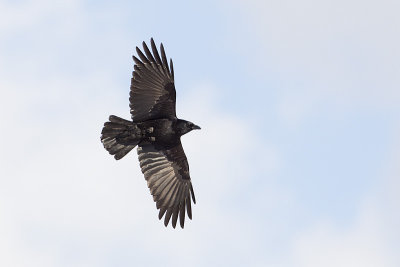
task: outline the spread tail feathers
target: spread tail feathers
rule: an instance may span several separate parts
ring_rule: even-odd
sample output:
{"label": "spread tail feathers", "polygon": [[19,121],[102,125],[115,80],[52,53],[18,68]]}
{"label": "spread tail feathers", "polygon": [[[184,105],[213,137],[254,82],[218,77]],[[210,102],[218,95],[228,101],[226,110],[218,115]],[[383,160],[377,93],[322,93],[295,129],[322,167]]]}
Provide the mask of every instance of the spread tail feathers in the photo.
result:
{"label": "spread tail feathers", "polygon": [[101,141],[103,144],[105,149],[117,160],[121,159],[128,153],[140,142],[141,136],[141,131],[135,124],[130,121],[111,115],[108,122],[105,122],[101,134]]}

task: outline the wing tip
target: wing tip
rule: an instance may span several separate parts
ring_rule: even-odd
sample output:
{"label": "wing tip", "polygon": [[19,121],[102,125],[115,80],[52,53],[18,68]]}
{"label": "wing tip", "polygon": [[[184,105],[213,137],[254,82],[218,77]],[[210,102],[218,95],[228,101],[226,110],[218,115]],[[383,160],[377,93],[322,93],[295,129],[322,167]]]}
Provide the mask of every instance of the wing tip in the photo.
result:
{"label": "wing tip", "polygon": [[196,204],[196,200],[193,188],[192,184],[190,182],[190,191],[192,198],[194,204]]}

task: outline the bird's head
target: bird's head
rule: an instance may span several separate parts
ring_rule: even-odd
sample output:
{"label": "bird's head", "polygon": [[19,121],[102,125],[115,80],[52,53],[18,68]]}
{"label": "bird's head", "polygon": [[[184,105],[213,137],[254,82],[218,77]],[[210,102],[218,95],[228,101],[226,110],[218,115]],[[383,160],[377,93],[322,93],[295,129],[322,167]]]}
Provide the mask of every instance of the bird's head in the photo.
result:
{"label": "bird's head", "polygon": [[177,124],[177,128],[180,135],[183,135],[193,130],[196,130],[201,129],[200,127],[189,121],[183,120],[178,120]]}

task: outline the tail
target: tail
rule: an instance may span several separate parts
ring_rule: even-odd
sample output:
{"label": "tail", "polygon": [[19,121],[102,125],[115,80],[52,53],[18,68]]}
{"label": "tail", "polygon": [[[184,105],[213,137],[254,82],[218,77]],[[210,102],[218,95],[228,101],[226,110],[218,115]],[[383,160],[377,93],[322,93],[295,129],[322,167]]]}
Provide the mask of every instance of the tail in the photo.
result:
{"label": "tail", "polygon": [[103,144],[105,149],[117,160],[121,159],[128,153],[140,142],[141,138],[141,131],[135,124],[130,121],[111,115],[108,122],[105,122],[104,126],[101,133],[101,141]]}

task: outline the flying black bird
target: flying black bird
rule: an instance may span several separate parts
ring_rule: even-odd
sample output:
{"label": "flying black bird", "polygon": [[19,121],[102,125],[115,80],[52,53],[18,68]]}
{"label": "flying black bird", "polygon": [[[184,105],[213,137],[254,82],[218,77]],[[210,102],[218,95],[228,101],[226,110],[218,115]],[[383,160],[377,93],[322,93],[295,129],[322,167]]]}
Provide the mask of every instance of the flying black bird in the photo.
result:
{"label": "flying black bird", "polygon": [[189,121],[178,119],[176,115],[176,93],[174,83],[174,73],[172,59],[169,66],[163,45],[160,44],[161,58],[153,39],[151,39],[152,54],[144,41],[143,45],[144,55],[140,49],[135,47],[139,58],[132,56],[135,63],[130,89],[130,110],[132,122],[113,115],[109,116],[109,121],[105,123],[101,133],[101,141],[108,152],[117,160],[121,159],[137,145],[137,150],[141,169],[157,207],[160,220],[165,214],[164,223],[167,227],[172,215],[172,225],[175,229],[179,214],[181,228],[184,228],[185,212],[192,220],[191,199],[196,203],[189,172],[189,165],[180,140],[181,136],[195,129],[201,128]]}

